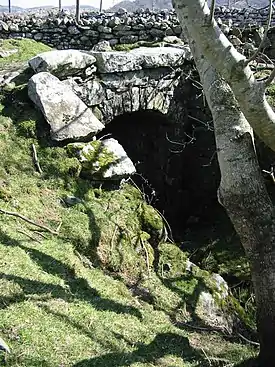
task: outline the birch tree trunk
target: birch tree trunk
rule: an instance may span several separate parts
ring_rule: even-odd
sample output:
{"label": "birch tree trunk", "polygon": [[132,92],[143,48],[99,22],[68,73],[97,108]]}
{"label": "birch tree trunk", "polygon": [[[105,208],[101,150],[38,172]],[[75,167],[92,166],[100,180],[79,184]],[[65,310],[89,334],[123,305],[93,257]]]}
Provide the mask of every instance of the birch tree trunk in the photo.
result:
{"label": "birch tree trunk", "polygon": [[230,87],[219,75],[202,53],[197,45],[189,36],[190,45],[213,118],[218,158],[221,174],[221,180],[218,192],[219,201],[225,208],[236,230],[240,237],[250,264],[253,284],[255,289],[257,312],[257,323],[260,341],[260,353],[259,358],[260,366],[270,367],[275,366],[275,351],[274,347],[275,333],[275,227],[274,208],[267,192],[259,166],[254,145],[253,132],[250,125],[241,111],[238,103]]}

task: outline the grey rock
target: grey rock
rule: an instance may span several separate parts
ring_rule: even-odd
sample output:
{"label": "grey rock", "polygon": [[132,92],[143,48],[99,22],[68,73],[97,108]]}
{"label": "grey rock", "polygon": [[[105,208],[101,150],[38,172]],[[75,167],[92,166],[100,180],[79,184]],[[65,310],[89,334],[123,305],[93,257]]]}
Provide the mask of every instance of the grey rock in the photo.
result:
{"label": "grey rock", "polygon": [[99,140],[95,140],[89,143],[75,143],[69,144],[67,148],[70,153],[76,155],[82,165],[85,177],[94,180],[120,180],[124,178],[127,178],[136,172],[135,167],[123,148],[116,139],[110,138],[111,139]]}
{"label": "grey rock", "polygon": [[68,27],[68,33],[72,35],[77,35],[81,33],[81,31],[75,26],[72,26]]}
{"label": "grey rock", "polygon": [[14,54],[18,53],[18,49],[16,49],[4,50],[0,48],[0,58],[3,58],[8,57]]}
{"label": "grey rock", "polygon": [[9,31],[9,27],[8,24],[2,21],[1,20],[0,25],[1,29],[7,32]]}
{"label": "grey rock", "polygon": [[54,140],[62,140],[71,139],[78,140],[87,136],[94,135],[105,127],[92,113],[92,112],[69,87],[63,84],[59,79],[47,72],[42,72],[35,75],[29,80],[28,87],[28,94],[30,98],[42,112],[45,118],[51,127],[51,135]]}
{"label": "grey rock", "polygon": [[190,61],[192,57],[189,46],[186,46],[180,49],[169,47],[159,47],[149,48],[143,47],[132,50],[128,52],[120,52],[116,51],[110,52],[90,52],[97,60],[98,71],[102,73],[110,73],[140,70],[144,68],[173,67],[181,65],[185,59]]}
{"label": "grey rock", "polygon": [[98,32],[101,33],[111,34],[112,32],[112,28],[100,25],[98,28]]}
{"label": "grey rock", "polygon": [[176,36],[167,36],[163,38],[163,42],[169,43],[171,44],[175,44],[184,45],[184,43],[181,39]]}
{"label": "grey rock", "polygon": [[119,8],[116,13],[118,15],[122,15],[127,14],[127,10],[124,8]]}
{"label": "grey rock", "polygon": [[70,78],[62,82],[66,85],[71,87],[74,92],[87,106],[91,107],[97,105],[101,103],[104,97],[104,90],[101,83],[100,83],[96,80],[90,80],[84,83],[78,82],[79,81],[75,78]]}
{"label": "grey rock", "polygon": [[0,86],[4,86],[12,84],[14,84],[14,80],[21,74],[22,70],[15,70],[17,71],[12,71],[4,72],[4,74],[3,75],[0,71]]}
{"label": "grey rock", "polygon": [[139,38],[138,36],[134,35],[126,35],[128,36],[124,36],[120,38],[120,43],[123,44],[130,44],[138,42]]}
{"label": "grey rock", "polygon": [[116,17],[114,17],[109,20],[111,21],[109,21],[107,26],[112,28],[120,24],[121,22],[120,18]]}
{"label": "grey rock", "polygon": [[131,53],[135,55],[141,59],[143,68],[151,68],[168,67],[172,66],[175,67],[180,65],[186,60],[192,60],[192,55],[189,46],[184,46],[186,47],[180,49],[176,49],[171,47],[159,47],[149,48],[143,47],[131,50]]}
{"label": "grey rock", "polygon": [[113,30],[116,32],[123,31],[129,31],[133,28],[131,26],[123,24],[118,24],[120,25],[115,26]]}
{"label": "grey rock", "polygon": [[70,196],[68,195],[65,197],[61,199],[69,206],[72,206],[80,203],[83,201],[79,198],[74,196]]}
{"label": "grey rock", "polygon": [[104,52],[108,51],[112,51],[112,49],[109,42],[106,40],[102,40],[97,43],[97,44],[93,46],[92,50],[95,51]]}
{"label": "grey rock", "polygon": [[39,41],[43,39],[43,33],[38,33],[36,34],[35,34],[33,38],[37,41]]}
{"label": "grey rock", "polygon": [[117,38],[113,38],[108,41],[111,47],[112,46],[113,46],[119,43],[119,40]]}
{"label": "grey rock", "polygon": [[19,28],[17,24],[12,24],[9,26],[9,30],[12,32],[19,32]]}
{"label": "grey rock", "polygon": [[162,38],[165,34],[165,32],[161,30],[155,28],[151,28],[153,29],[150,29],[149,33],[154,37],[158,38]]}
{"label": "grey rock", "polygon": [[64,77],[74,75],[81,72],[95,63],[96,59],[91,55],[87,53],[76,50],[56,50],[42,53],[36,56],[29,60],[29,64],[35,72],[39,72],[44,71],[50,72],[54,75],[60,77]]}

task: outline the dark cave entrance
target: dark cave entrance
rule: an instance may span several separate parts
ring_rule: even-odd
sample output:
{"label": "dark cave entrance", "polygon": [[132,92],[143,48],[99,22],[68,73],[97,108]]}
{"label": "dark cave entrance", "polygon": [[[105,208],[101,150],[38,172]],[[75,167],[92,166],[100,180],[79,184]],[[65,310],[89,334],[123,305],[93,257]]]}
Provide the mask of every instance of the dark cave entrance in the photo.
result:
{"label": "dark cave entrance", "polygon": [[[216,211],[222,210],[217,201],[216,193],[219,182],[219,171],[216,158],[214,155],[215,147],[213,132],[205,130],[196,133],[192,142],[190,144],[190,130],[186,137],[186,145],[182,146],[176,136],[183,136],[184,130],[178,135],[179,129],[190,129],[190,126],[181,127],[177,124],[170,122],[166,116],[157,111],[146,110],[121,115],[115,118],[97,137],[101,137],[108,134],[119,141],[135,165],[138,173],[133,176],[134,181],[145,194],[148,202],[158,209],[167,219],[171,227],[176,240],[181,240],[187,227],[198,222],[208,224],[216,215]],[[192,122],[192,130],[194,126]]]}

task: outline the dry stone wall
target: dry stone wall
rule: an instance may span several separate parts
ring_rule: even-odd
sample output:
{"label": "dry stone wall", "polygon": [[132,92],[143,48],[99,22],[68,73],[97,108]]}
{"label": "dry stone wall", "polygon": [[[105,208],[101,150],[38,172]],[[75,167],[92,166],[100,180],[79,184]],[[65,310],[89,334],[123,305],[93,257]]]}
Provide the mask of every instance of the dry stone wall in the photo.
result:
{"label": "dry stone wall", "polygon": [[[45,13],[28,13],[0,14],[0,38],[28,38],[36,40],[58,49],[89,49],[100,40],[108,40],[111,45],[133,43],[140,41],[161,41],[166,36],[180,36],[182,31],[177,16],[173,10],[154,11],[141,9],[134,13],[127,13],[124,9],[120,9],[117,13],[105,13],[101,14],[92,12],[82,13],[81,23],[84,27],[80,27],[75,23],[74,14],[66,12],[59,14],[53,11]],[[231,23],[237,27],[241,27],[255,25],[261,25],[265,23],[267,18],[268,9],[257,10],[253,9],[245,9],[241,10],[233,9],[228,9],[224,7],[216,7],[216,19],[220,20],[224,23]],[[275,24],[275,15],[274,13],[272,24]]]}

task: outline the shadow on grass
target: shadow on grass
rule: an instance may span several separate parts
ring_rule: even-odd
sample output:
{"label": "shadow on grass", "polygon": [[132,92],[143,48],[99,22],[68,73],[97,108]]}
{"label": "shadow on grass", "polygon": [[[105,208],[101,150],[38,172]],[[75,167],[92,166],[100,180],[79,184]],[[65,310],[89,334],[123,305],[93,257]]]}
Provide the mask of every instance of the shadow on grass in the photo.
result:
{"label": "shadow on grass", "polygon": [[[250,359],[243,361],[240,363],[234,365],[234,367],[260,367],[259,362],[258,364],[258,359],[256,358],[250,358]],[[270,366],[261,366],[264,367],[272,367]]]}
{"label": "shadow on grass", "polygon": [[17,246],[24,250],[37,265],[45,272],[63,279],[68,290],[59,285],[52,284],[24,278],[19,276],[0,273],[0,278],[16,282],[20,286],[24,293],[24,295],[17,295],[13,297],[1,297],[0,308],[6,308],[11,304],[21,302],[30,297],[28,296],[37,294],[46,296],[47,293],[53,297],[60,298],[70,302],[77,299],[90,303],[96,310],[105,311],[111,311],[120,314],[124,313],[132,315],[140,319],[142,318],[140,311],[136,308],[132,306],[123,305],[115,301],[104,298],[101,297],[99,292],[90,286],[86,279],[77,277],[73,268],[66,265],[62,262],[38,250],[21,244],[20,241],[13,239],[0,230],[0,238],[2,243],[8,246]]}
{"label": "shadow on grass", "polygon": [[140,343],[135,351],[128,353],[121,352],[117,353],[110,353],[105,355],[84,360],[73,365],[73,367],[116,367],[129,366],[135,363],[156,363],[158,359],[162,358],[168,355],[174,356],[182,358],[183,362],[194,362],[200,360],[201,362],[200,366],[204,366],[204,359],[201,354],[200,354],[191,347],[187,338],[173,333],[163,333],[157,335],[153,341],[147,345],[142,343]]}

